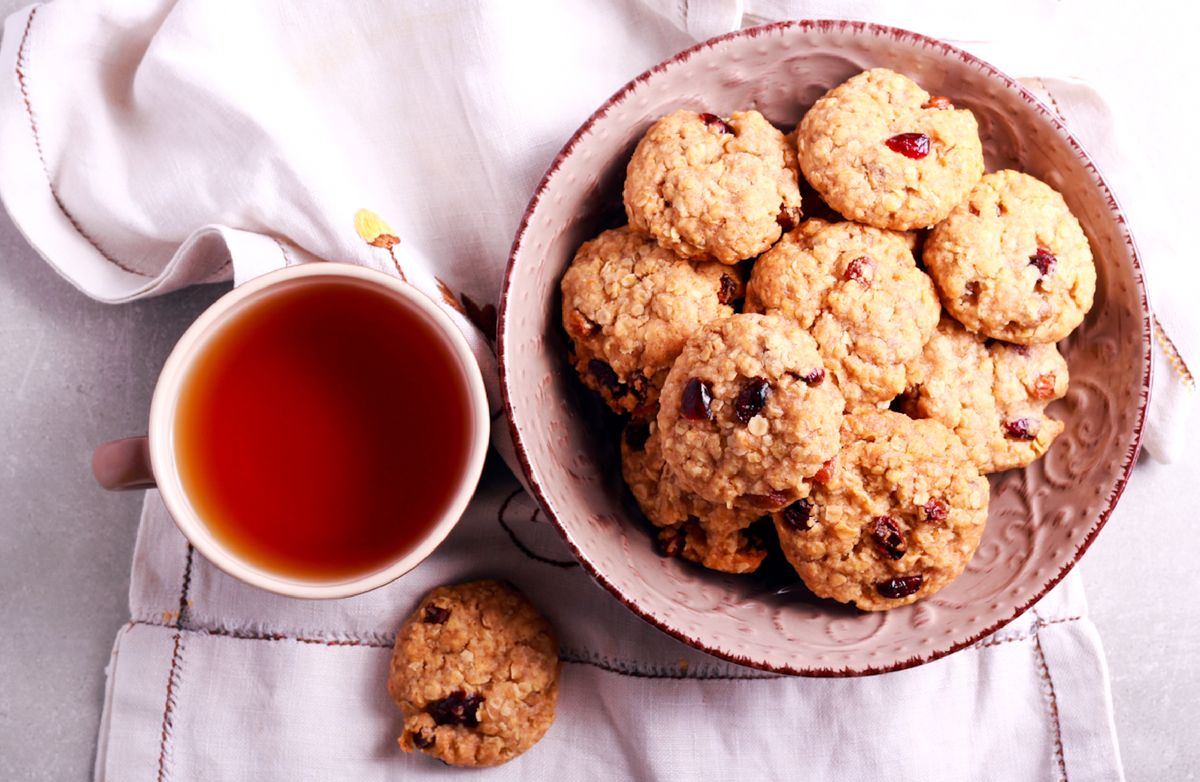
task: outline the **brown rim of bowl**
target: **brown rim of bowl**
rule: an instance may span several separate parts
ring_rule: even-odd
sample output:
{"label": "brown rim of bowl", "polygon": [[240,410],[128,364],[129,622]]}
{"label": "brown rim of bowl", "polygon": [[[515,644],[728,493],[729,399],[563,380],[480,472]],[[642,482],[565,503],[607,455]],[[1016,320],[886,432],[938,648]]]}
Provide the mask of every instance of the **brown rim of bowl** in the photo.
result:
{"label": "brown rim of bowl", "polygon": [[[1082,557],[1107,522],[1125,488],[1138,457],[1150,396],[1152,371],[1151,320],[1144,279],[1144,271],[1124,214],[1106,180],[1077,139],[1070,133],[1058,116],[1021,84],[986,61],[939,40],[904,29],[871,23],[839,20],[788,20],[734,31],[691,46],[636,76],[605,101],[573,134],[557,154],[536,189],[518,227],[503,278],[498,322],[497,353],[504,410],[518,460],[536,499],[585,570],[629,610],[668,635],[720,659],[756,669],[798,676],[821,677],[848,677],[881,674],[910,668],[942,658],[968,647],[1012,622],[1058,584]],[[1109,496],[1106,509],[1100,514],[1075,554],[1031,599],[1016,608],[1010,616],[949,647],[924,656],[915,656],[888,666],[838,669],[765,664],[711,646],[661,622],[603,576],[575,545],[563,524],[550,508],[543,491],[534,476],[522,438],[514,422],[505,356],[509,291],[516,259],[530,220],[554,174],[593,125],[640,84],[654,74],[689,60],[694,54],[740,37],[756,37],[762,34],[796,27],[804,29],[830,30],[835,29],[907,39],[957,57],[1003,83],[1041,114],[1070,145],[1082,163],[1095,177],[1130,252],[1141,307],[1143,360],[1143,381],[1133,445],[1125,457],[1122,474]]]}

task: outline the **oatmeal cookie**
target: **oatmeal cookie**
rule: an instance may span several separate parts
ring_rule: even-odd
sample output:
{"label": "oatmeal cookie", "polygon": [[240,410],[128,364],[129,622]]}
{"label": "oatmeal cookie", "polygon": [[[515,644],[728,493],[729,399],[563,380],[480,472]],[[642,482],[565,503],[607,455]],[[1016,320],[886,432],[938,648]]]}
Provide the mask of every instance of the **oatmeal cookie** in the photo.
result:
{"label": "oatmeal cookie", "polygon": [[1097,276],[1088,239],[1060,194],[1034,177],[1007,169],[984,176],[965,201],[929,234],[922,259],[938,286],[944,306],[968,329],[997,339],[1022,344],[1056,343],[1079,325],[1092,306]]}
{"label": "oatmeal cookie", "polygon": [[399,631],[391,663],[387,690],[403,712],[404,727],[398,743],[406,753],[418,749],[453,766],[489,766],[503,763],[527,750],[543,736],[554,718],[558,690],[559,664],[557,640],[549,624],[518,590],[502,582],[484,580],[436,588],[427,594]]}
{"label": "oatmeal cookie", "polygon": [[678,555],[713,570],[731,573],[748,573],[757,570],[767,553],[764,543],[750,526],[764,518],[764,511],[752,508],[731,508],[705,500],[681,489],[663,459],[657,423],[634,420],[627,425],[622,442],[622,471],[625,480],[646,517],[659,529],[658,540],[660,551],[669,556]]}
{"label": "oatmeal cookie", "polygon": [[814,340],[793,321],[771,315],[743,314],[711,322],[689,340],[667,377],[657,418],[663,456],[681,488],[714,503],[732,507],[738,505],[768,510],[785,506],[807,492],[806,481],[838,450],[838,432],[846,400],[833,382],[828,381]]}
{"label": "oatmeal cookie", "polygon": [[845,222],[831,224],[811,219],[786,236],[755,263],[747,289],[745,310],[780,315],[794,320],[814,337],[824,363],[845,397],[848,409],[889,401],[905,389],[904,363],[916,357],[935,329],[941,309],[932,280],[916,267],[911,251],[911,235]]}
{"label": "oatmeal cookie", "polygon": [[1053,345],[1020,346],[986,339],[967,331],[953,319],[945,316],[920,355],[907,365],[908,385],[900,406],[910,417],[935,419],[953,430],[966,447],[969,456],[984,474],[1025,466],[1043,455],[1064,428],[1064,423],[1048,416],[1045,409],[1050,402],[1065,396],[1069,380],[1068,365]]}
{"label": "oatmeal cookie", "polygon": [[682,261],[644,235],[624,227],[607,231],[581,246],[561,282],[563,324],[574,345],[573,362],[584,383],[599,393],[616,412],[652,410],[671,365],[688,338],[707,322],[734,314],[730,302],[742,296],[743,284],[740,270],[715,263]]}
{"label": "oatmeal cookie", "polygon": [[891,411],[866,410],[846,416],[842,429],[843,446],[822,481],[815,481],[810,495],[773,515],[783,552],[810,590],[819,596],[857,605],[862,610],[883,610],[911,603],[941,589],[963,571],[979,544],[987,518],[990,485],[969,460],[963,446],[949,429],[934,420],[915,420]]}
{"label": "oatmeal cookie", "polygon": [[729,265],[760,254],[779,238],[784,227],[797,223],[801,201],[794,148],[785,141],[784,135],[756,111],[736,112],[726,119],[681,109],[655,122],[640,141],[628,165],[623,198],[630,226],[653,235],[662,246],[684,257],[716,260]]}
{"label": "oatmeal cookie", "polygon": [[985,171],[977,122],[970,110],[956,109],[946,97],[932,96],[907,77],[880,67],[857,75],[825,94],[806,114],[797,129],[797,147],[800,166],[806,179],[827,203],[846,218],[881,228],[904,230],[929,226],[940,221],[964,198]]}

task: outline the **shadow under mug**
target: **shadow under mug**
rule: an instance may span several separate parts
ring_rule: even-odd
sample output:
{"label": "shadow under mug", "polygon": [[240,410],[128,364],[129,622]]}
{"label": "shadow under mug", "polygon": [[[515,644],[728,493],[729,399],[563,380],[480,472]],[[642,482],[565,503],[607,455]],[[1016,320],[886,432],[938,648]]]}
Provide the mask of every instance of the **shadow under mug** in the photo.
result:
{"label": "shadow under mug", "polygon": [[[421,292],[401,280],[364,267],[339,263],[311,263],[272,271],[244,283],[214,302],[187,330],[171,352],[158,379],[152,399],[148,435],[111,441],[98,446],[93,455],[93,473],[102,487],[113,490],[157,487],[173,520],[190,543],[215,566],[241,581],[283,595],[302,598],[340,598],[362,593],[387,584],[416,567],[446,538],[465,510],[479,480],[487,450],[490,426],[487,397],[479,367],[465,338],[453,321]],[[301,278],[346,278],[365,282],[391,296],[404,307],[423,318],[459,362],[470,410],[469,448],[456,489],[446,508],[415,546],[374,571],[335,581],[303,580],[270,571],[237,554],[215,536],[189,500],[178,469],[173,439],[176,408],[188,370],[209,340],[232,315],[265,300],[285,284]]]}

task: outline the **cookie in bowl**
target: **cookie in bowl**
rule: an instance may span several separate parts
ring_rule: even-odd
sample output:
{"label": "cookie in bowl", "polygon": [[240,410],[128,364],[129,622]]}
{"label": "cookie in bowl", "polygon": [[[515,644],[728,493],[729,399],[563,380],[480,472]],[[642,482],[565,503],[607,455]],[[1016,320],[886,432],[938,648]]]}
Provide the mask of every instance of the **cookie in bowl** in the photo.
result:
{"label": "cookie in bowl", "polygon": [[421,751],[453,766],[491,766],[509,761],[538,742],[554,720],[559,681],[558,645],[552,627],[523,594],[508,584],[490,579],[434,588],[426,595],[398,632],[391,663],[387,690],[404,715],[404,727],[398,743],[405,752]]}
{"label": "cookie in bowl", "polygon": [[911,250],[912,235],[846,222],[830,223],[811,219],[786,236],[755,263],[747,288],[746,311],[773,314],[792,319],[815,338],[824,364],[845,398],[848,409],[888,402],[905,389],[904,363],[916,357],[935,329],[941,308],[931,279],[916,266]]}
{"label": "cookie in bowl", "polygon": [[910,78],[882,67],[864,71],[826,93],[801,119],[796,136],[799,163],[805,178],[828,204],[845,218],[881,228],[904,230],[927,227],[941,221],[966,196],[984,173],[984,161],[977,121],[969,110],[957,108],[947,96],[932,96]]}
{"label": "cookie in bowl", "polygon": [[572,362],[585,385],[599,393],[615,412],[652,411],[669,369],[688,338],[707,322],[734,314],[731,303],[742,296],[743,284],[740,270],[715,263],[681,260],[646,236],[624,227],[606,231],[580,247],[561,282],[563,325],[573,344]]}
{"label": "cookie in bowl", "polygon": [[1060,193],[1031,175],[1008,169],[985,175],[962,204],[930,232],[924,248],[923,260],[938,286],[946,309],[968,329],[999,340],[1023,344],[1053,343],[1067,336],[1081,323],[1092,305],[1096,284],[1096,270],[1088,239]]}
{"label": "cookie in bowl", "polygon": [[837,451],[845,401],[835,384],[828,379],[815,342],[795,321],[773,315],[741,314],[711,322],[690,339],[673,366],[664,385],[657,420],[664,459],[682,488],[719,505],[755,507],[765,511],[784,507],[807,493],[806,481]]}
{"label": "cookie in bowl", "polygon": [[729,507],[708,501],[681,488],[663,459],[660,436],[655,422],[635,420],[627,424],[621,444],[622,475],[644,515],[658,529],[657,544],[663,556],[679,556],[713,570],[730,573],[750,573],[758,569],[768,552],[762,539],[755,529],[757,522],[770,519],[760,509],[745,507]]}
{"label": "cookie in bowl", "polygon": [[756,256],[776,242],[784,229],[798,223],[801,201],[794,148],[758,111],[734,112],[728,119],[681,109],[655,121],[638,144],[627,167],[623,198],[630,226],[655,237],[662,246],[683,257],[714,260],[730,265]]}
{"label": "cookie in bowl", "polygon": [[951,428],[965,446],[969,456],[984,474],[1026,466],[1045,453],[1065,426],[1046,412],[1047,404],[1066,395],[1069,379],[1068,365],[1054,345],[1020,346],[987,339],[971,333],[948,316],[943,318],[921,354],[907,365],[908,387],[900,401],[900,408],[911,417],[933,419]]}
{"label": "cookie in bowl", "polygon": [[931,595],[960,575],[978,547],[988,517],[989,487],[952,431],[934,420],[913,420],[897,412],[866,410],[846,416],[842,429],[843,447],[820,482],[814,481],[810,495],[773,515],[783,553],[812,593],[872,611],[892,609]]}

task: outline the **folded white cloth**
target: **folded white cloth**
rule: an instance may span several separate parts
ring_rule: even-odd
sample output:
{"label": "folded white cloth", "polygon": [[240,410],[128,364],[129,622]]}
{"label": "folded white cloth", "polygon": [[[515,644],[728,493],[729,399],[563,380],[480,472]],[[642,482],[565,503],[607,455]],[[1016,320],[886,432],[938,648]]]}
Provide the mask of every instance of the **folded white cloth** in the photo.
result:
{"label": "folded white cloth", "polygon": [[[485,332],[511,238],[529,195],[555,152],[589,112],[630,77],[697,39],[766,18],[837,14],[831,3],[673,0],[340,4],[271,2],[217,4],[188,0],[114,0],[83,6],[61,2],[31,7],[8,18],[0,49],[0,170],[0,195],[18,227],[61,275],[97,299],[119,302],[199,282],[246,278],[283,264],[331,258],[396,270],[448,307],[471,337],[494,394],[494,363]],[[707,658],[642,624],[586,577],[519,487],[494,464],[461,525],[427,563],[389,588],[343,602],[294,602],[232,582],[193,553],[171,524],[155,492],[148,493],[134,563],[130,621],[114,647],[96,767],[96,779],[372,779],[453,773],[395,748],[399,720],[383,689],[391,632],[429,585],[486,574],[507,577],[524,588],[560,628],[565,662],[559,719],[540,746],[490,776],[528,778],[1113,779],[1121,777],[1103,656],[1075,575],[1014,624],[970,649],[910,671],[858,680],[822,681],[773,677]],[[1045,79],[1041,84],[1123,194],[1154,282],[1173,250],[1158,227],[1171,215],[1120,160],[1103,102],[1082,84]],[[1022,15],[1006,7],[986,14],[944,8],[930,32],[1011,67],[1040,62],[990,39]],[[1162,357],[1146,444],[1169,459],[1174,431],[1196,393]],[[1171,306],[1171,286],[1157,285],[1158,315],[1182,351],[1196,356],[1200,342],[1187,309]],[[853,3],[839,13],[903,25],[903,9],[881,3]],[[1028,2],[1021,24],[1048,7]],[[402,239],[389,249],[380,232]]]}

